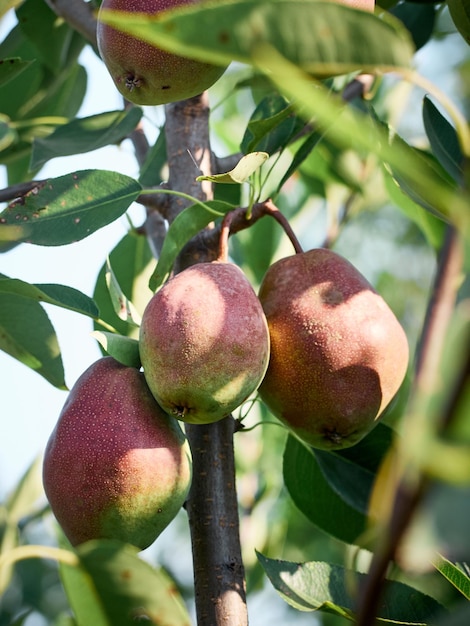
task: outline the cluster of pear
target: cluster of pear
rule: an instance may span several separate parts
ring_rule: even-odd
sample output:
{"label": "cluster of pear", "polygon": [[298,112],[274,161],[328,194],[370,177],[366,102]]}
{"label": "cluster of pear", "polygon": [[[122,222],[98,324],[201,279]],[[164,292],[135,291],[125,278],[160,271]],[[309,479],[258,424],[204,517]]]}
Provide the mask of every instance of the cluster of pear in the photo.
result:
{"label": "cluster of pear", "polygon": [[331,250],[319,248],[284,258],[272,264],[266,273],[257,296],[247,278],[236,265],[219,260],[190,267],[174,277],[154,295],[144,311],[140,332],[140,354],[146,381],[158,404],[169,414],[184,422],[199,424],[217,422],[238,407],[256,390],[271,412],[303,440],[314,447],[332,450],[354,445],[370,431],[401,385],[407,370],[409,353],[406,334],[390,308],[360,272],[347,260]]}
{"label": "cluster of pear", "polygon": [[119,363],[111,357],[104,357],[89,367],[72,388],[46,449],[43,475],[45,490],[54,514],[72,545],[94,538],[116,538],[144,548],[151,544],[178,512],[186,498],[191,482],[191,453],[178,421],[195,424],[209,424],[227,416],[257,390],[272,413],[300,438],[314,447],[332,450],[354,445],[371,430],[403,381],[408,363],[408,346],[405,333],[389,307],[367,281],[347,260],[328,249],[316,249],[281,259],[269,267],[257,296],[247,277],[235,264],[221,260],[193,265],[170,279],[150,300],[143,315],[139,342],[143,372]]}

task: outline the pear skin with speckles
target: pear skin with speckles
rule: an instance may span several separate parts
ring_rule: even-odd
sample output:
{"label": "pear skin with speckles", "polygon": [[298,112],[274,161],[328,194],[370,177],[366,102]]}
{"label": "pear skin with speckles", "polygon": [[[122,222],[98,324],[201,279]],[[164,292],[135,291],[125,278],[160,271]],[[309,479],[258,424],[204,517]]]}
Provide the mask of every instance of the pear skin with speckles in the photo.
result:
{"label": "pear skin with speckles", "polygon": [[123,32],[119,31],[104,23],[100,18],[103,10],[114,10],[135,13],[157,14],[169,9],[191,4],[196,4],[199,0],[103,0],[98,16],[97,27],[97,41],[100,54],[119,92],[128,100],[139,105],[159,105],[186,99],[200,94],[214,84],[225,71],[226,67],[201,62],[170,53]]}
{"label": "pear skin with speckles", "polygon": [[268,322],[271,342],[270,362],[264,379],[259,389],[260,396],[272,413],[291,429],[298,437],[314,447],[329,450],[350,447],[362,439],[373,427],[400,387],[407,371],[409,352],[406,335],[396,317],[383,299],[356,268],[343,257],[328,249],[315,249],[278,260],[267,270],[259,291],[259,297]]}
{"label": "pear skin with speckles", "polygon": [[158,405],[149,390],[142,373],[138,370],[121,364],[111,357],[104,357],[92,364],[79,378],[71,390],[47,444],[43,464],[43,485],[51,508],[64,533],[73,546],[92,539],[114,539],[134,545],[141,549],[148,547],[175,517],[186,499],[191,480],[191,460],[189,447],[177,421],[168,416]]}
{"label": "pear skin with speckles", "polygon": [[170,414],[187,423],[212,423],[225,417],[238,407],[257,389],[267,368],[269,357],[269,335],[266,320],[260,303],[250,283],[239,267],[231,263],[216,261],[191,266],[173,277],[152,297],[143,313],[139,340],[141,360],[147,382],[158,403]]}

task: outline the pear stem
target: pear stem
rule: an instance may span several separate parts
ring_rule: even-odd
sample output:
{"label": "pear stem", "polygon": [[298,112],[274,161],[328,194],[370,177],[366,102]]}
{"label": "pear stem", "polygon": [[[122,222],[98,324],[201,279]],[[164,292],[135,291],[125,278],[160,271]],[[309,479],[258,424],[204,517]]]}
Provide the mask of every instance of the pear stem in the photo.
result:
{"label": "pear stem", "polygon": [[304,251],[288,220],[272,201],[273,200],[269,199],[264,203],[264,208],[263,210],[264,214],[269,215],[275,219],[282,227],[292,244],[294,248],[296,254],[304,253]]}
{"label": "pear stem", "polygon": [[220,234],[219,241],[217,261],[228,263],[228,241],[230,233],[230,226],[232,222],[233,218],[234,211],[229,211],[224,217],[222,221]]}

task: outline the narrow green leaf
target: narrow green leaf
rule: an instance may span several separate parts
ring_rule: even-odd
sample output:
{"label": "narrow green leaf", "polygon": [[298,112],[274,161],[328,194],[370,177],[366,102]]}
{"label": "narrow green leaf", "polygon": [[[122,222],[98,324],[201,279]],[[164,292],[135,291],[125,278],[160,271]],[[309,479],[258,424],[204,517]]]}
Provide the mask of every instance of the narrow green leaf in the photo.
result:
{"label": "narrow green leaf", "polygon": [[246,182],[265,162],[270,156],[265,152],[254,152],[244,155],[233,169],[225,173],[207,176],[203,175],[196,178],[197,181],[203,181],[205,180],[217,183],[240,184]]}
{"label": "narrow green leaf", "polygon": [[185,7],[157,16],[114,11],[102,11],[101,19],[111,25],[175,53],[207,62],[223,65],[233,60],[250,64],[260,44],[271,46],[291,62],[318,76],[347,73],[358,69],[374,71],[379,67],[409,66],[413,53],[413,47],[408,32],[398,20],[361,11],[335,3],[312,0],[227,0],[212,4]]}
{"label": "narrow green leaf", "polygon": [[421,4],[412,2],[401,2],[390,9],[390,13],[402,21],[412,36],[414,44],[417,50],[424,46],[429,40],[433,34],[435,22],[437,17],[437,12],[433,5],[425,3]]}
{"label": "narrow green leaf", "polygon": [[28,60],[24,60],[18,57],[12,57],[0,59],[0,87],[1,87],[14,77],[18,75],[30,65],[35,61]]}
{"label": "narrow green leaf", "polygon": [[[153,294],[148,287],[148,282],[155,265],[155,260],[152,254],[146,237],[130,231],[121,240],[110,253],[109,258],[115,276],[125,297],[132,301],[141,317],[147,303]],[[138,338],[138,329],[135,325],[121,319],[116,314],[106,283],[106,262],[99,271],[93,294],[93,298],[100,310],[100,319],[104,321],[121,335]],[[98,331],[102,330],[101,326],[95,322],[94,328]]]}
{"label": "narrow green leaf", "polygon": [[271,155],[277,151],[284,148],[305,123],[296,116],[293,108],[285,98],[276,93],[270,93],[256,107],[249,121],[240,146],[244,154],[257,150],[266,152]]}
{"label": "narrow green leaf", "polygon": [[104,349],[106,353],[113,357],[120,362],[130,367],[140,368],[141,364],[138,340],[125,336],[114,333],[103,331],[95,331],[92,334]]}
{"label": "narrow green leaf", "polygon": [[34,48],[36,58],[52,72],[58,74],[66,64],[67,56],[66,52],[69,46],[72,34],[72,30],[66,20],[58,20],[55,12],[45,2],[23,2],[16,12],[20,28]]}
{"label": "narrow green leaf", "polygon": [[155,291],[161,287],[168,278],[177,256],[185,244],[202,229],[217,217],[221,217],[226,213],[234,208],[233,206],[221,201],[210,201],[206,203],[208,208],[201,204],[195,204],[188,207],[180,213],[170,226],[167,233],[156,268],[150,279],[149,284],[150,290]]}
{"label": "narrow green leaf", "polygon": [[313,450],[317,462],[323,474],[329,485],[344,502],[362,514],[367,515],[370,495],[375,478],[376,472],[393,439],[393,434],[390,428],[383,424],[378,424],[367,437],[351,448],[342,451],[330,452],[319,450]]}
{"label": "narrow green leaf", "polygon": [[65,590],[79,626],[132,626],[138,621],[147,621],[156,626],[190,626],[191,621],[183,601],[172,579],[161,569],[154,569],[151,565],[139,558],[137,550],[130,546],[114,541],[89,541],[78,547],[77,554],[80,560],[80,567],[74,567],[61,563],[61,575]]}
{"label": "narrow green leaf", "polygon": [[139,183],[144,187],[151,187],[161,184],[162,180],[162,171],[167,161],[166,140],[166,136],[163,128],[161,128],[157,139],[151,147],[143,164],[140,169]]}
{"label": "narrow green leaf", "polygon": [[126,297],[112,268],[108,257],[106,264],[105,279],[109,294],[115,313],[120,319],[136,326],[140,326],[141,318],[130,299]]}
{"label": "narrow green leaf", "polygon": [[312,449],[299,442],[295,437],[289,435],[284,453],[283,464],[284,483],[294,503],[309,520],[325,532],[347,543],[353,544],[358,542],[366,527],[366,516],[362,514],[343,500],[330,485],[322,472]]}
{"label": "narrow green leaf", "polygon": [[[324,562],[316,562],[296,563],[271,559],[257,553],[258,559],[279,595],[288,603],[299,610],[309,611],[320,610],[346,617],[354,621],[354,612],[358,589],[367,576],[337,565]],[[379,622],[406,624],[427,624],[431,620],[444,612],[444,607],[431,597],[405,584],[388,580],[378,608],[377,618]]]}
{"label": "narrow green leaf", "polygon": [[455,181],[459,182],[462,178],[463,172],[462,168],[463,156],[455,129],[440,112],[429,98],[425,97],[423,100],[423,119],[424,125],[433,153],[447,172]]}
{"label": "narrow green leaf", "polygon": [[43,493],[42,481],[41,479],[42,459],[38,456],[28,467],[8,497],[5,504],[10,520],[18,523],[20,519],[33,513],[37,504]]}
{"label": "narrow green leaf", "polygon": [[323,133],[315,131],[309,135],[300,145],[298,149],[296,149],[292,162],[284,175],[278,185],[278,192],[291,176],[299,169],[302,164],[308,157],[312,151],[322,139]]}
{"label": "narrow green leaf", "polygon": [[41,301],[74,311],[93,318],[99,317],[99,312],[93,300],[78,290],[69,286],[53,284],[31,284],[21,280],[9,278],[0,274],[0,292],[16,294],[37,301]]}
{"label": "narrow green leaf", "polygon": [[39,303],[24,297],[9,293],[0,293],[0,349],[34,370],[55,386],[62,389],[66,389],[63,366],[56,334],[46,313]]}
{"label": "narrow green leaf", "polygon": [[67,124],[57,127],[51,134],[44,138],[34,139],[30,166],[31,170],[38,169],[52,158],[84,153],[112,144],[116,144],[123,140],[136,126],[142,117],[142,109],[135,106],[127,110],[107,112],[85,118],[75,119]]}
{"label": "narrow green leaf", "polygon": [[442,556],[437,559],[434,564],[437,570],[461,593],[466,599],[470,601],[470,577],[456,564],[454,564]]}
{"label": "narrow green leaf", "polygon": [[426,238],[430,245],[436,250],[440,249],[443,241],[445,229],[445,223],[412,199],[412,198],[401,189],[398,183],[386,169],[383,172],[385,187],[393,204],[397,207],[410,219],[416,224]]}
{"label": "narrow green leaf", "polygon": [[[33,461],[7,498],[4,506],[0,506],[1,521],[0,524],[0,555],[5,554],[19,545],[20,539],[20,534],[18,531],[18,525],[21,519],[36,512],[38,503],[43,494],[43,489],[41,477],[42,459],[38,457]],[[13,565],[3,568],[0,586],[3,590],[10,584],[13,573]]]}
{"label": "narrow green leaf", "polygon": [[468,0],[448,0],[448,8],[453,21],[456,27],[466,42],[470,45],[470,8]]}
{"label": "narrow green leaf", "polygon": [[470,195],[455,187],[450,178],[443,169],[395,135],[390,139],[387,129],[368,116],[345,104],[319,84],[312,86],[312,79],[292,64],[282,58],[269,46],[263,50],[259,49],[258,67],[268,74],[281,91],[293,98],[298,109],[306,118],[315,117],[317,126],[328,131],[328,139],[337,146],[376,155],[382,161],[389,164],[395,176],[407,181],[408,189],[413,195],[416,202],[418,197],[437,213],[452,221],[467,237],[470,233],[470,216],[468,210]]}
{"label": "narrow green leaf", "polygon": [[11,124],[10,120],[7,116],[0,114],[0,160],[1,158],[1,152],[5,150],[10,146],[15,143],[18,139],[18,135],[16,131]]}
{"label": "narrow green leaf", "polygon": [[132,178],[115,172],[103,170],[83,170],[45,181],[21,200],[11,203],[0,215],[0,240],[13,240],[49,246],[62,245],[81,240],[121,216],[138,196],[141,190],[140,184]]}
{"label": "narrow green leaf", "polygon": [[0,17],[2,17],[10,10],[15,8],[20,5],[23,0],[0,0]]}

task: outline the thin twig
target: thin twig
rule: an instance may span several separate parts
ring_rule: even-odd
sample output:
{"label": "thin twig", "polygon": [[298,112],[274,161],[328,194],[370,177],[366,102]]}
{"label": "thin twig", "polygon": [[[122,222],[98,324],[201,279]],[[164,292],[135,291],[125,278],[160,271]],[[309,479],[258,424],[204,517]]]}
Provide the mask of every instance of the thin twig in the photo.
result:
{"label": "thin twig", "polygon": [[[415,364],[415,379],[409,405],[414,407],[418,397],[428,393],[434,388],[439,375],[439,367],[442,354],[442,349],[454,308],[463,261],[462,246],[459,234],[453,227],[449,225],[445,242],[439,256],[437,270],[431,297],[429,302]],[[409,481],[406,474],[401,481],[396,492],[390,521],[379,546],[375,553],[364,585],[361,590],[357,612],[357,626],[371,626],[375,624],[379,604],[386,582],[385,577],[388,566],[395,558],[405,531],[429,485],[429,479],[422,474],[414,481]],[[449,418],[443,416],[443,421]]]}
{"label": "thin twig", "polygon": [[32,191],[44,185],[45,180],[34,180],[32,181],[28,181],[9,186],[1,190],[0,191],[0,202],[6,202],[18,199],[25,196]]}

